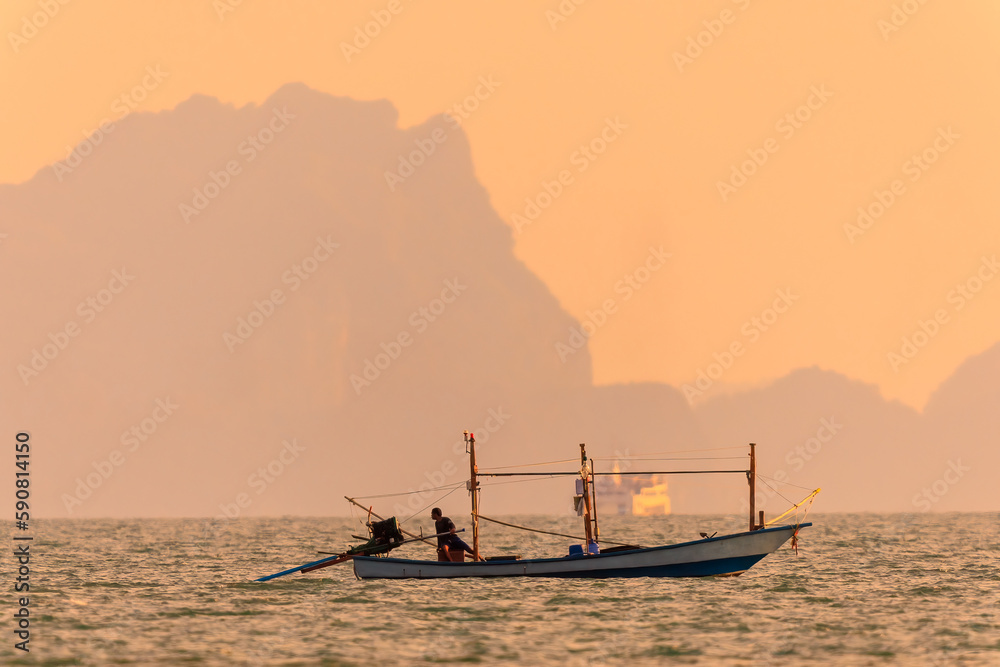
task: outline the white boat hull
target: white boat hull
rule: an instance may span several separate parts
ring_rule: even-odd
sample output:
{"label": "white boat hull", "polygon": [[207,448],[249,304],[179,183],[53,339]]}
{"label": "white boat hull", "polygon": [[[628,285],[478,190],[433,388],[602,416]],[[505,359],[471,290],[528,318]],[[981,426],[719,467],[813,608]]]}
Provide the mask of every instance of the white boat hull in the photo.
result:
{"label": "white boat hull", "polygon": [[360,579],[410,579],[481,577],[574,577],[583,578],[723,576],[740,574],[785,543],[799,529],[813,524],[804,523],[716,537],[672,545],[593,555],[579,555],[556,558],[479,562],[447,562],[361,556],[353,558],[355,575]]}

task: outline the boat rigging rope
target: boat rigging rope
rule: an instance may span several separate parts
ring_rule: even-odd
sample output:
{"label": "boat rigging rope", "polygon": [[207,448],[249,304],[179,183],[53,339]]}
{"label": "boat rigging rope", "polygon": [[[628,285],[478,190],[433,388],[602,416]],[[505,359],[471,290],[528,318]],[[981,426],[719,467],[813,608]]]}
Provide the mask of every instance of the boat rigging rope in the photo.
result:
{"label": "boat rigging rope", "polygon": [[548,477],[540,476],[533,477],[526,479],[511,480],[499,482],[489,481],[491,482],[480,482],[480,487],[488,487],[507,484],[513,484],[539,481],[557,479],[563,479],[565,478],[553,475]]}
{"label": "boat rigging rope", "polygon": [[578,459],[565,459],[561,460],[518,465],[502,466],[496,466],[489,469],[494,470],[500,470],[516,468],[536,467],[537,466],[548,465],[560,463],[568,463],[577,462],[580,460]]}
{"label": "boat rigging rope", "polygon": [[711,457],[682,457],[660,458],[646,458],[630,456],[626,457],[609,458],[601,457],[595,457],[591,460],[607,462],[608,461],[616,462],[623,461],[669,461],[692,460],[742,460],[746,458],[745,456]]}
{"label": "boat rigging rope", "polygon": [[[607,461],[630,460],[692,460],[715,459],[745,459],[745,456],[722,457],[697,457],[670,459],[643,458],[667,454],[697,453],[740,449],[744,449],[744,445],[724,447],[701,449],[671,450],[624,456],[614,458],[604,457],[591,457],[592,460]],[[506,466],[494,466],[487,470],[501,470],[532,467],[562,463],[577,463],[579,458]],[[486,472],[486,468],[481,472]]]}
{"label": "boat rigging rope", "polygon": [[668,450],[656,452],[650,452],[633,455],[623,458],[631,458],[647,456],[657,456],[663,454],[671,454],[694,453],[731,450],[745,450],[744,444],[739,446],[733,446],[699,449],[675,450]]}
{"label": "boat rigging rope", "polygon": [[367,499],[382,498],[425,493],[429,491],[434,491],[457,488],[462,486],[466,483],[464,481],[456,484],[452,484],[404,492],[374,495],[364,496],[355,496],[355,499]]}
{"label": "boat rigging rope", "polygon": [[776,478],[766,476],[764,475],[758,474],[757,477],[763,480],[768,480],[772,481],[776,483],[794,487],[805,490],[812,490],[812,488],[794,484],[790,482],[774,479]]}
{"label": "boat rigging rope", "polygon": [[[478,514],[477,517],[481,519],[502,525],[522,530],[539,533],[579,540],[586,540],[585,537],[571,535],[521,526],[494,519]],[[638,546],[632,544],[612,541],[601,538],[598,542],[621,546]]]}
{"label": "boat rigging rope", "polygon": [[400,525],[404,524],[411,519],[432,506],[435,505],[445,498],[464,486],[464,481],[463,483],[453,488],[448,492],[412,514],[404,520],[400,521]]}
{"label": "boat rigging rope", "polygon": [[357,510],[358,509],[354,504],[349,504],[352,513],[352,517],[354,517],[361,526],[367,528],[367,524],[365,523],[365,519],[358,515]]}
{"label": "boat rigging rope", "polygon": [[[409,495],[422,494],[428,492],[444,490],[453,490],[467,485],[467,481],[464,480],[460,482],[436,487],[426,488],[404,492],[390,493],[365,496],[354,496],[356,500],[376,499]],[[481,482],[481,486],[491,486],[505,484],[517,483],[529,481],[538,481],[538,477],[534,479],[500,482]],[[554,475],[551,479],[557,479]]]}
{"label": "boat rigging rope", "polygon": [[779,492],[774,486],[767,482],[765,478],[760,475],[757,475],[757,478],[762,482],[776,494],[788,503],[792,505],[792,501]]}

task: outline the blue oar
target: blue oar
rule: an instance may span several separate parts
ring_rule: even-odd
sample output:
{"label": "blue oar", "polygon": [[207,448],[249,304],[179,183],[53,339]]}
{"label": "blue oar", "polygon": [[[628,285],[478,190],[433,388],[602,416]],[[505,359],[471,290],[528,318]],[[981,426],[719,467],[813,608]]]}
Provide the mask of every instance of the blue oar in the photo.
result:
{"label": "blue oar", "polygon": [[346,559],[344,554],[340,554],[295,567],[284,571],[256,579],[257,582],[264,582],[286,575],[298,572],[311,567],[324,564],[332,565],[339,559]]}

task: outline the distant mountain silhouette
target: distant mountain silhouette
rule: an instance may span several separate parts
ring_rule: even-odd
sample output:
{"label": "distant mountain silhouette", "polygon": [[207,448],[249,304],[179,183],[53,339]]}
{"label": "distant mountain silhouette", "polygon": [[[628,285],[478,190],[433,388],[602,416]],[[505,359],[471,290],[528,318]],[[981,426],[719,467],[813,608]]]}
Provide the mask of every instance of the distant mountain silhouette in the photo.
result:
{"label": "distant mountain silhouette", "polygon": [[[476,430],[482,468],[577,458],[581,441],[607,470],[615,457],[632,470],[701,463],[635,460],[649,451],[682,450],[745,457],[745,449],[717,452],[718,447],[758,442],[762,474],[784,470],[794,484],[823,487],[822,510],[917,510],[911,498],[942,475],[951,456],[971,465],[996,461],[996,402],[999,347],[969,361],[935,394],[924,415],[882,399],[874,388],[816,368],[797,371],[767,387],[719,398],[691,410],[678,389],[653,383],[594,388],[587,348],[561,359],[556,349],[576,324],[541,281],[514,256],[512,235],[476,179],[467,138],[445,115],[401,131],[391,104],[337,98],[290,83],[261,105],[235,108],[198,95],[169,112],[129,115],[71,168],[45,168],[26,184],[0,186],[2,275],[9,289],[0,302],[5,325],[3,422],[32,432],[36,511],[46,516],[189,516],[345,513],[341,496],[458,485],[468,472],[460,430]],[[491,487],[484,500],[484,513],[566,511],[572,494],[571,480]],[[703,483],[679,478],[670,484],[677,512],[739,512],[747,482],[734,475]],[[932,509],[995,509],[980,471],[953,485]],[[419,497],[371,500],[387,512],[420,511],[437,501],[461,517],[468,499],[462,488],[440,501],[444,488]],[[818,434],[825,418],[844,425],[800,466],[793,450]],[[743,467],[745,459],[708,460],[707,465]],[[784,486],[781,494],[796,500],[806,491]]]}
{"label": "distant mountain silhouette", "polygon": [[[718,443],[754,439],[759,443],[759,474],[788,481],[794,484],[825,489],[818,500],[824,508],[848,511],[913,511],[910,489],[923,460],[926,446],[920,427],[920,414],[898,403],[884,401],[873,386],[850,380],[838,374],[813,368],[798,370],[766,387],[732,396],[714,398],[695,411],[709,442]],[[766,513],[787,506],[780,497],[765,488],[763,494],[774,499],[763,502]],[[777,487],[789,499],[803,497],[805,490]]]}
{"label": "distant mountain silhouette", "polygon": [[928,463],[923,487],[942,477],[945,470],[952,468],[950,461],[961,461],[963,467],[970,468],[952,488],[934,504],[936,509],[963,509],[971,507],[983,507],[996,508],[998,495],[995,472],[1000,464],[1000,416],[997,409],[1000,404],[1000,344],[996,344],[989,349],[965,361],[950,378],[945,381],[931,397],[923,412],[932,455]]}

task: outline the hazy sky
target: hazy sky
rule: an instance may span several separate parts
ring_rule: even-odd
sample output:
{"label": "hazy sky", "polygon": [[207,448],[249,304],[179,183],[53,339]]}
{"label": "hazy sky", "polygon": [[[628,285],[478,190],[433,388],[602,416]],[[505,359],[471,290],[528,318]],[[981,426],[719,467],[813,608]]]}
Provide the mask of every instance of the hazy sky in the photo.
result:
{"label": "hazy sky", "polygon": [[1000,224],[996,185],[1000,6],[993,2],[702,2],[414,2],[406,0],[343,3],[242,1],[91,3],[6,2],[0,14],[5,43],[0,50],[0,182],[20,183],[59,159],[103,121],[115,122],[127,112],[168,110],[198,92],[238,106],[260,102],[286,82],[297,81],[335,95],[392,101],[404,128],[449,111],[469,135],[477,174],[501,217],[515,228],[516,252],[576,318],[595,323],[590,345],[597,384],[657,379],[680,387],[711,371],[713,389],[759,383],[814,364],[878,385],[884,394],[918,408],[960,362],[997,342],[1000,322]]}

